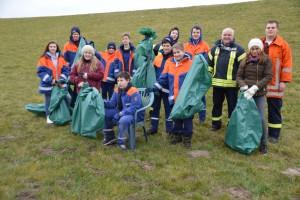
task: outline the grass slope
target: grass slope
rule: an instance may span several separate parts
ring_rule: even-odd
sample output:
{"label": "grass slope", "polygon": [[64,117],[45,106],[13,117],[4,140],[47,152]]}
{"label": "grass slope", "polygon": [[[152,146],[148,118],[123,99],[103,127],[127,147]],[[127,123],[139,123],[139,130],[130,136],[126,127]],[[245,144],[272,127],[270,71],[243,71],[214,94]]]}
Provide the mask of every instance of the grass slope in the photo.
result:
{"label": "grass slope", "polygon": [[[238,4],[130,12],[27,19],[0,19],[0,37],[2,42],[0,46],[0,81],[1,112],[0,119],[0,199],[149,199],[300,199],[300,177],[287,176],[280,173],[288,168],[300,168],[300,129],[297,125],[300,118],[298,114],[300,93],[299,88],[300,79],[299,60],[300,4],[298,0],[270,0]],[[62,46],[68,40],[70,27],[77,24],[86,38],[95,40],[98,49],[104,49],[109,40],[119,41],[122,31],[131,31],[134,43],[141,39],[137,32],[140,27],[149,26],[156,30],[160,38],[166,35],[170,27],[175,25],[181,28],[180,41],[188,40],[190,27],[195,23],[200,23],[204,29],[204,39],[211,45],[220,35],[221,30],[228,25],[236,29],[236,41],[246,47],[250,38],[263,36],[265,23],[268,19],[276,19],[280,21],[280,32],[292,47],[294,60],[293,83],[289,84],[284,101],[283,113],[284,117],[284,126],[280,143],[276,145],[270,145],[268,156],[262,156],[256,153],[248,157],[235,152],[224,146],[224,129],[217,134],[209,133],[211,104],[211,90],[208,95],[208,121],[202,126],[195,120],[193,150],[206,150],[211,155],[207,158],[191,158],[186,150],[180,146],[169,146],[163,131],[158,135],[151,137],[147,145],[142,137],[138,136],[138,147],[135,153],[125,153],[116,148],[106,148],[101,145],[101,137],[95,140],[78,137],[71,134],[69,126],[59,127],[46,126],[44,118],[39,118],[24,110],[24,104],[31,102],[43,102],[43,97],[37,93],[38,79],[35,75],[35,65],[47,42],[54,39]],[[162,122],[159,130],[164,130]]]}

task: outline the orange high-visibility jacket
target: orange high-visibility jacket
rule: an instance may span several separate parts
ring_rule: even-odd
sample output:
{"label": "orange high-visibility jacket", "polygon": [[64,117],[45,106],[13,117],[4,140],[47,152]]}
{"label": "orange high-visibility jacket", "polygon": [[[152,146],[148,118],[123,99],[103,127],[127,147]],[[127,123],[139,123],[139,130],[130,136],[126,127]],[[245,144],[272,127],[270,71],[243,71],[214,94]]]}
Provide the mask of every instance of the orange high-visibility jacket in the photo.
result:
{"label": "orange high-visibility jacket", "polygon": [[184,44],[184,48],[185,52],[189,53],[189,54],[193,57],[198,54],[206,54],[208,53],[210,49],[208,44],[204,41],[202,40],[199,44],[195,45],[190,42],[188,42]]}
{"label": "orange high-visibility jacket", "polygon": [[[292,79],[292,53],[290,48],[287,42],[281,37],[277,35],[275,40],[269,45],[268,55],[272,62],[272,66],[273,74],[272,81],[268,84],[267,88],[267,92],[266,96],[268,97],[275,98],[282,98],[284,94],[284,91],[280,90],[279,87],[280,82],[290,82]],[[265,43],[266,39],[265,37],[261,40]]]}

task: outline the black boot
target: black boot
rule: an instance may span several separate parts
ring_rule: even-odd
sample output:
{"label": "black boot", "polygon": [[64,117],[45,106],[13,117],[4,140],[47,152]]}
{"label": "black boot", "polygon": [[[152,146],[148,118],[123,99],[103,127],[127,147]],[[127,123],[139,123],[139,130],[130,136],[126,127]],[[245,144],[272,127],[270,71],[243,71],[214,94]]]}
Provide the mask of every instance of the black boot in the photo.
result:
{"label": "black boot", "polygon": [[172,132],[170,135],[170,144],[173,144],[174,145],[178,143],[182,142],[182,137],[181,132]]}
{"label": "black boot", "polygon": [[268,145],[264,144],[261,143],[259,147],[259,150],[261,154],[267,154],[267,146]]}
{"label": "black boot", "polygon": [[192,148],[191,147],[191,145],[192,135],[188,135],[190,136],[183,136],[183,146],[188,149]]}

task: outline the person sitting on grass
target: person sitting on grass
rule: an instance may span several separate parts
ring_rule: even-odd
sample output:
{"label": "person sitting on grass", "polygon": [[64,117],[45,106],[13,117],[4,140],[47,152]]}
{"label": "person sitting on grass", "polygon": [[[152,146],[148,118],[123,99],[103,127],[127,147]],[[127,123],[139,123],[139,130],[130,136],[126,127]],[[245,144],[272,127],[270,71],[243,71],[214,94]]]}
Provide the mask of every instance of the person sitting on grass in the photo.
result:
{"label": "person sitting on grass", "polygon": [[[127,148],[125,144],[126,140],[126,134],[128,134],[129,128],[134,122],[134,115],[136,111],[142,107],[142,101],[141,97],[137,88],[133,87],[130,81],[130,74],[127,72],[120,72],[117,76],[117,84],[118,88],[116,88],[110,100],[108,101],[104,101],[105,113],[105,123],[103,131],[104,133],[104,137],[103,144],[106,146],[110,145],[115,144],[116,140],[113,128],[114,125],[118,125],[119,132],[117,142],[119,146],[122,150],[126,150]],[[139,112],[137,121],[142,121],[144,118],[144,112]]]}

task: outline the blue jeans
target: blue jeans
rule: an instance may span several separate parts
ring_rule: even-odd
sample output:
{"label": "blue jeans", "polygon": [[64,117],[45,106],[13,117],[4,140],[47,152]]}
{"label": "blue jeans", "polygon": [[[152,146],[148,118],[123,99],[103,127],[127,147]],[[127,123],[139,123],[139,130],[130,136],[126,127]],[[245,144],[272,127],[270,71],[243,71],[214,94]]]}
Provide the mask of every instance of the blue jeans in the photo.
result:
{"label": "blue jeans", "polygon": [[267,128],[265,122],[264,109],[265,103],[266,99],[265,101],[265,96],[257,96],[253,97],[253,98],[256,104],[259,114],[260,114],[263,131],[263,134],[261,140],[261,144],[266,145],[267,143]]}
{"label": "blue jeans", "polygon": [[116,109],[105,109],[105,122],[103,131],[104,133],[104,137],[107,138],[111,139],[115,138],[113,128],[113,126],[118,125],[118,144],[123,144],[125,143],[126,135],[128,134],[130,126],[134,121],[134,117],[131,115],[125,115],[120,117],[118,121],[114,121],[114,115],[120,112]]}
{"label": "blue jeans", "polygon": [[45,111],[47,117],[50,113],[49,110],[50,101],[51,97],[51,91],[50,93],[46,93],[44,94],[45,100]]}

